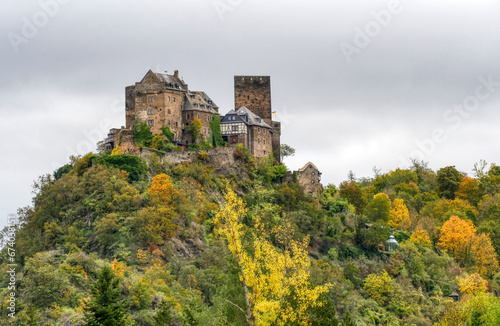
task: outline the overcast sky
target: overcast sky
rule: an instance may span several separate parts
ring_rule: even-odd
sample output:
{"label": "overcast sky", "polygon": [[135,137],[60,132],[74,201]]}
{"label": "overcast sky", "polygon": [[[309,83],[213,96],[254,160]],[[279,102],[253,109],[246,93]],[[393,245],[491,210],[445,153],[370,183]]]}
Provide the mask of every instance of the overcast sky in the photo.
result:
{"label": "overcast sky", "polygon": [[370,177],[374,166],[385,172],[399,167],[406,168],[410,157],[422,158],[435,170],[451,164],[470,175],[475,162],[499,163],[500,145],[500,1],[391,1],[203,0],[83,1],[71,0],[3,0],[0,4],[0,178],[0,225],[6,225],[8,215],[31,203],[32,181],[68,162],[69,156],[94,150],[96,142],[104,137],[109,128],[124,126],[124,88],[142,79],[148,69],[172,73],[176,68],[192,90],[204,90],[220,107],[221,114],[233,109],[233,75],[271,75],[272,103],[276,119],[282,121],[282,142],[296,148],[296,155],[284,162],[291,169],[298,169],[310,160],[323,172],[323,184],[340,184],[351,170],[359,177]]}

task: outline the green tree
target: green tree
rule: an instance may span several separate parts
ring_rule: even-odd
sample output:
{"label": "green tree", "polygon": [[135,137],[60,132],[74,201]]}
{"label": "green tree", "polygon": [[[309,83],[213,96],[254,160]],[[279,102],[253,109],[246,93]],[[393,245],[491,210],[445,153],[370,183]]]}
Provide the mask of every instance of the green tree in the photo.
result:
{"label": "green tree", "polygon": [[85,310],[85,319],[84,326],[106,326],[127,325],[131,325],[126,313],[121,295],[121,289],[119,285],[120,279],[114,276],[114,273],[109,265],[105,265],[101,270],[95,283],[91,285],[92,298]]}
{"label": "green tree", "polygon": [[154,318],[155,321],[154,326],[168,326],[172,325],[173,317],[172,311],[172,307],[170,303],[167,300],[163,299],[160,304],[158,308],[158,310]]}
{"label": "green tree", "polygon": [[443,197],[451,200],[455,199],[456,193],[460,189],[460,184],[464,176],[453,166],[447,166],[449,167],[441,168],[437,173],[437,192],[440,197]]}
{"label": "green tree", "polygon": [[133,129],[136,143],[140,147],[148,147],[151,145],[151,141],[153,138],[153,136],[149,126],[145,122],[141,121],[136,121]]}
{"label": "green tree", "polygon": [[286,144],[281,144],[279,147],[280,159],[281,163],[287,157],[294,156],[295,152],[295,149],[290,146]]}
{"label": "green tree", "polygon": [[365,210],[365,214],[370,221],[374,222],[379,221],[388,222],[391,215],[391,202],[389,196],[384,193],[381,193],[374,195],[373,200],[367,205]]}

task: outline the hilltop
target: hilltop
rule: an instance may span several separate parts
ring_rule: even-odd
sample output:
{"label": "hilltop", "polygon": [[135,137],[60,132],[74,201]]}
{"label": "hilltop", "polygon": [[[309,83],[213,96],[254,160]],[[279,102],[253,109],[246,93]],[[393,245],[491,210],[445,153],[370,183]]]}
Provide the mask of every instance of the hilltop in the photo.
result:
{"label": "hilltop", "polygon": [[[5,325],[84,325],[95,311],[98,295],[111,295],[102,286],[115,280],[117,314],[123,324],[150,325],[377,325],[456,325],[463,321],[475,320],[491,326],[499,320],[500,305],[495,295],[500,289],[497,258],[500,202],[500,166],[477,165],[475,178],[465,176],[451,166],[433,172],[420,161],[408,169],[379,173],[373,178],[356,179],[353,175],[339,186],[329,185],[315,197],[306,193],[293,175],[271,157],[256,160],[244,147],[238,146],[226,168],[218,169],[201,151],[193,152],[190,162],[169,164],[162,153],[144,150],[143,157],[125,154],[93,153],[75,159],[50,175],[43,176],[35,183],[33,205],[19,210],[20,225],[14,233],[16,306],[15,318],[8,318],[8,301],[2,301],[1,315]],[[9,253],[8,246],[1,251],[2,297],[9,297]],[[385,246],[392,233],[399,245]],[[5,229],[2,234],[4,242],[10,233]]]}

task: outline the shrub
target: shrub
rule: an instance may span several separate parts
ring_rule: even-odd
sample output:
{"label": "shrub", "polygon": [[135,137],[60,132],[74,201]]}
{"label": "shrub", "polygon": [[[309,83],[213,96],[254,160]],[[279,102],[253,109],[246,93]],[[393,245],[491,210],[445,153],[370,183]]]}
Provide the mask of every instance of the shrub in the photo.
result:
{"label": "shrub", "polygon": [[110,156],[106,155],[102,159],[105,164],[124,170],[129,173],[129,181],[138,181],[146,177],[147,170],[147,166],[144,160],[138,157],[132,155],[124,154]]}

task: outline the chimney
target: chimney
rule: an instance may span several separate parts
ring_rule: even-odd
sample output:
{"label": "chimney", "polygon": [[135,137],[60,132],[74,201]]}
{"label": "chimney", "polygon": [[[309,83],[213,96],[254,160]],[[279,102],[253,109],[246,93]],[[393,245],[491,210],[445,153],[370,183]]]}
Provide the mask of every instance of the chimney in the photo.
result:
{"label": "chimney", "polygon": [[178,70],[175,70],[174,73],[174,78],[179,79],[179,74]]}

